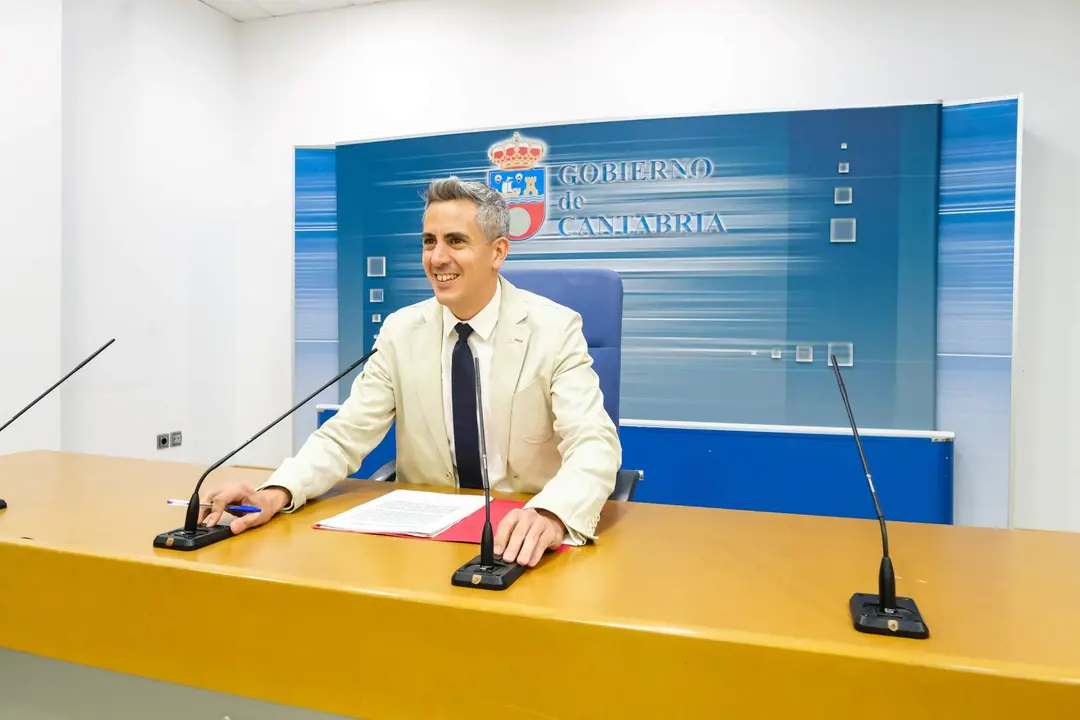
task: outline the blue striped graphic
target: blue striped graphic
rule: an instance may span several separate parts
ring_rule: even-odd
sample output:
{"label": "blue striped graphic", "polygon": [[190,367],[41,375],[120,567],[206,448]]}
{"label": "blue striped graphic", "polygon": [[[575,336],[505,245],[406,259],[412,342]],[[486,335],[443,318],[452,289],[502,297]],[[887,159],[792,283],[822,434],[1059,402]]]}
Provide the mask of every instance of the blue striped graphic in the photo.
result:
{"label": "blue striped graphic", "polygon": [[[338,372],[337,263],[337,226],[336,151],[331,149],[297,149],[295,155],[295,166],[294,355],[294,402],[301,400]],[[301,411],[294,416],[293,443],[297,448],[316,427],[315,413]],[[321,393],[315,402],[337,402],[338,388],[332,387]]]}
{"label": "blue striped graphic", "polygon": [[956,432],[955,483],[957,523],[1001,527],[1008,526],[1009,471],[1016,195],[1018,164],[1019,99],[1010,99],[945,106],[942,117],[941,188],[939,219],[938,383],[937,404],[938,427]]}

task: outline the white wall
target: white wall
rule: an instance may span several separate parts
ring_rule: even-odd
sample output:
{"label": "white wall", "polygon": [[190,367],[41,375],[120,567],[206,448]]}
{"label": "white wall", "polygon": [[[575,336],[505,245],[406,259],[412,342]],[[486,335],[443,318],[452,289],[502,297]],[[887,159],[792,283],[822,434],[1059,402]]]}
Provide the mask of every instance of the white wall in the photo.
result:
{"label": "white wall", "polygon": [[[60,377],[61,132],[61,0],[0,0],[0,425]],[[0,435],[0,452],[60,447],[60,395],[47,398]]]}
{"label": "white wall", "polygon": [[[244,271],[237,297],[237,418],[243,428],[255,428],[288,406],[291,396],[292,162],[294,146],[496,127],[602,118],[907,103],[1025,94],[1024,174],[1014,392],[1014,525],[1080,530],[1080,451],[1069,447],[1080,434],[1080,370],[1074,369],[1080,342],[1080,284],[1073,281],[1080,256],[1080,140],[1075,128],[1080,112],[1080,59],[1074,31],[1080,26],[1080,3],[1070,0],[993,1],[737,0],[550,0],[508,7],[504,0],[397,0],[370,6],[248,23],[241,26],[242,152],[246,208],[235,247]],[[290,452],[290,433],[284,428],[252,450],[262,464],[275,464]]]}
{"label": "white wall", "polygon": [[[235,260],[236,168],[237,23],[195,0],[64,0],[63,305],[63,364],[72,365],[111,336],[118,341],[93,363],[107,369],[72,385],[64,395],[63,446],[66,450],[174,460],[212,460],[242,439],[235,432],[235,301],[241,270]],[[183,447],[162,452],[154,447],[157,432],[183,431]]]}

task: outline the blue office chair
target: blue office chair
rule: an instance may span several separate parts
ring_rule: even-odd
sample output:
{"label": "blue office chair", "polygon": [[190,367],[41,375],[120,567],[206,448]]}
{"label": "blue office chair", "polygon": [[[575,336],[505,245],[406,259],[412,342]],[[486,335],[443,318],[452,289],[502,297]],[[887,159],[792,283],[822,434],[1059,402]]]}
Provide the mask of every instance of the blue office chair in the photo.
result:
{"label": "blue office chair", "polygon": [[[577,311],[582,317],[583,333],[598,376],[606,410],[617,427],[619,422],[623,289],[621,277],[615,271],[598,269],[515,269],[505,265],[501,273],[510,283],[521,289],[535,293]],[[632,500],[636,484],[644,477],[641,470],[618,470],[615,488],[610,496],[612,500]],[[374,480],[393,481],[395,477],[395,461],[390,461],[370,477]]]}

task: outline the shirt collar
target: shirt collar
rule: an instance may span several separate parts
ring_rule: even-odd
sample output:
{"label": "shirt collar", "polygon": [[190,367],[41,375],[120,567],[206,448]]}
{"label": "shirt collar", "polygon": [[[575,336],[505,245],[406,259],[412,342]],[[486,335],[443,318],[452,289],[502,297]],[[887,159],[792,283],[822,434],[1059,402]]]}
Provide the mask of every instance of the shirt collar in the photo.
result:
{"label": "shirt collar", "polygon": [[[491,336],[498,320],[501,301],[501,282],[497,282],[494,295],[487,305],[471,319],[466,322],[472,327],[474,334],[478,335],[481,340],[488,340]],[[446,306],[442,306],[444,334],[448,336],[455,331],[457,324],[461,322]]]}

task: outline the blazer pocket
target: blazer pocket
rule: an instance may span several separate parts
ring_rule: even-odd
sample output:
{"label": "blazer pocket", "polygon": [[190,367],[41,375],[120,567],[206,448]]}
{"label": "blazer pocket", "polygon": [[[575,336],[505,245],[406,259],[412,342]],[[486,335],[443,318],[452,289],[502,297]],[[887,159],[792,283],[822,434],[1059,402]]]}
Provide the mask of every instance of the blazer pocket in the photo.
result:
{"label": "blazer pocket", "polygon": [[537,378],[524,389],[513,394],[511,410],[511,442],[515,436],[531,444],[540,444],[549,441],[554,434],[554,418],[550,405],[550,394],[541,378]]}

